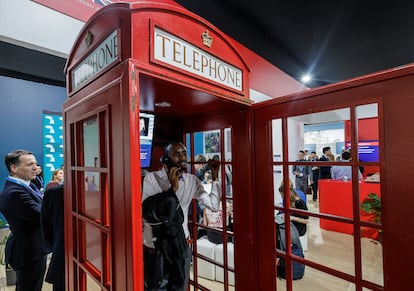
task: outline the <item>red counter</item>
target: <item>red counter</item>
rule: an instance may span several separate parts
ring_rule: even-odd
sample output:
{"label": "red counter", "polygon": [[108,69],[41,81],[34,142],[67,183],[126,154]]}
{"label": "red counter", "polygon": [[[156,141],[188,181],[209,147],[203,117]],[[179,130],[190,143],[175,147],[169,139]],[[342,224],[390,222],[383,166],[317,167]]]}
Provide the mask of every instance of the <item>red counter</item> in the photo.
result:
{"label": "red counter", "polygon": [[[352,196],[352,186],[351,182],[347,182],[336,180],[326,180],[318,180],[319,196],[319,209],[320,213],[332,214],[353,219]],[[320,219],[320,228],[348,234],[353,234],[353,225],[324,219]],[[368,183],[360,182],[360,203],[366,198],[369,193],[375,193],[380,196],[380,183]],[[368,221],[367,216],[360,216],[362,221]]]}

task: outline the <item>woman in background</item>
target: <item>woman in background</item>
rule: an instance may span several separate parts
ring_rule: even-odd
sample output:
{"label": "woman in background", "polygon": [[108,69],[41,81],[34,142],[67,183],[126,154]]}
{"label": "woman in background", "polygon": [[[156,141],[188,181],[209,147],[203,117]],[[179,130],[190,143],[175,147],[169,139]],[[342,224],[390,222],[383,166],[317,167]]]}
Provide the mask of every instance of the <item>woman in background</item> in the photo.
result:
{"label": "woman in background", "polygon": [[[299,190],[295,190],[291,181],[289,181],[290,203],[290,207],[293,208],[304,210],[308,210],[306,203],[300,196],[297,192]],[[299,233],[299,236],[302,236],[306,234],[307,228],[308,219],[309,217],[304,215],[293,213],[290,217],[292,222],[296,227]],[[279,186],[279,192],[283,199],[284,186],[282,181],[280,188]],[[301,195],[306,197],[305,194],[300,193],[303,194]]]}
{"label": "woman in background", "polygon": [[58,186],[62,184],[63,183],[64,173],[62,169],[58,169],[53,172],[50,182],[47,185],[45,189],[50,189],[50,188]]}

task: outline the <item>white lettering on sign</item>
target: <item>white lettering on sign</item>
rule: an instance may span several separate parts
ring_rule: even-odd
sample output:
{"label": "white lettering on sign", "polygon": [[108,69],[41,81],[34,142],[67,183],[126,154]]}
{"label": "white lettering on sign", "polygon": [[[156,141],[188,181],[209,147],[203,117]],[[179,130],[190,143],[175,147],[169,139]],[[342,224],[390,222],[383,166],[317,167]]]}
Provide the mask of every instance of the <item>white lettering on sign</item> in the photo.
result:
{"label": "white lettering on sign", "polygon": [[118,55],[119,50],[118,43],[118,30],[115,30],[111,35],[104,40],[100,45],[79,64],[72,72],[72,89],[74,90],[91,79],[96,75],[118,59]]}
{"label": "white lettering on sign", "polygon": [[243,81],[242,70],[239,69],[219,59],[179,38],[155,27],[154,32],[154,58],[158,60],[191,73],[201,76],[236,90],[243,91]]}

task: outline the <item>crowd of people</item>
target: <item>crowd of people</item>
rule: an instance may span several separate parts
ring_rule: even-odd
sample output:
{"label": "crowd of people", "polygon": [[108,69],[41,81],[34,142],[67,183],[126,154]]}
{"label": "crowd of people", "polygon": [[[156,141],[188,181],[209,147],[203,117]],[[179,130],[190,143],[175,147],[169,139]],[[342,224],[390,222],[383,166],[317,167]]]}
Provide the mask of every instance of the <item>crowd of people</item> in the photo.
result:
{"label": "crowd of people", "polygon": [[[195,171],[194,175],[187,172],[187,149],[181,142],[173,142],[166,145],[161,160],[163,166],[161,170],[147,173],[143,181],[142,195],[144,268],[145,290],[164,287],[180,290],[187,290],[191,253],[188,243],[191,239],[188,227],[188,219],[192,200],[196,198],[199,211],[199,222],[207,226],[207,238],[215,243],[222,243],[222,233],[218,230],[224,227],[231,232],[232,220],[232,206],[230,202],[226,203],[226,210],[222,209],[222,193],[219,178],[219,155],[207,160],[203,155],[196,156],[194,165]],[[41,168],[32,152],[24,150],[14,150],[6,155],[5,164],[9,173],[0,196],[0,210],[10,225],[11,232],[6,245],[6,261],[16,272],[16,290],[41,290],[46,269],[46,259],[48,254],[52,252],[51,262],[45,280],[53,284],[55,290],[64,290],[64,282],[63,173],[63,168],[54,170],[50,181],[45,186]],[[294,183],[289,181],[289,195],[284,195],[285,188],[282,182],[279,189],[282,199],[289,197],[290,207],[307,211],[306,194],[311,185],[314,202],[318,197],[318,179],[332,179],[345,180],[352,179],[351,167],[344,165],[320,165],[316,163],[306,164],[295,163],[292,168],[292,173],[295,177]],[[321,158],[314,152],[299,151],[297,162],[305,161],[318,162],[334,161],[330,147],[323,147]],[[309,216],[293,213],[290,219],[301,237],[305,234]],[[341,153],[340,161],[349,162],[352,154],[346,150]],[[231,167],[226,166],[226,185],[231,185]],[[358,179],[363,178],[360,171]]]}
{"label": "crowd of people", "polygon": [[[347,181],[352,180],[352,167],[345,165],[336,165],[332,166],[326,165],[319,165],[315,163],[309,166],[296,164],[292,166],[292,173],[295,177],[295,188],[307,194],[312,194],[313,201],[317,201],[318,197],[318,181],[321,179],[329,179]],[[344,162],[350,162],[351,158],[351,154],[350,149],[343,149],[342,153],[337,158],[333,155],[329,146],[327,146],[322,148],[322,154],[320,158],[314,150],[309,155],[308,150],[300,150],[298,153],[298,158],[296,162],[304,161],[311,162],[331,162],[335,161]],[[358,174],[358,179],[362,181],[364,169],[363,167],[359,167]]]}

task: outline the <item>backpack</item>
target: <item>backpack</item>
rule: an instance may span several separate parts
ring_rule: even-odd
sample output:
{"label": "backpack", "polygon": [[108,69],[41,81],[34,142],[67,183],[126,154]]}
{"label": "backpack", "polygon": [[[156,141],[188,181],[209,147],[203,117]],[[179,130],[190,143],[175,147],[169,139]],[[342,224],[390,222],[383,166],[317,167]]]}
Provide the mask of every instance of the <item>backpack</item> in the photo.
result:
{"label": "backpack", "polygon": [[[290,224],[291,234],[292,250],[292,254],[302,258],[304,258],[304,255],[300,240],[298,230],[292,222]],[[281,224],[276,224],[276,238],[277,236],[276,248],[286,252],[286,246],[285,241],[286,243],[285,230],[285,224],[283,223]],[[292,280],[298,280],[303,278],[305,269],[305,265],[298,262],[292,260]],[[280,258],[277,267],[277,276],[283,279],[286,279],[286,263],[284,258]]]}

